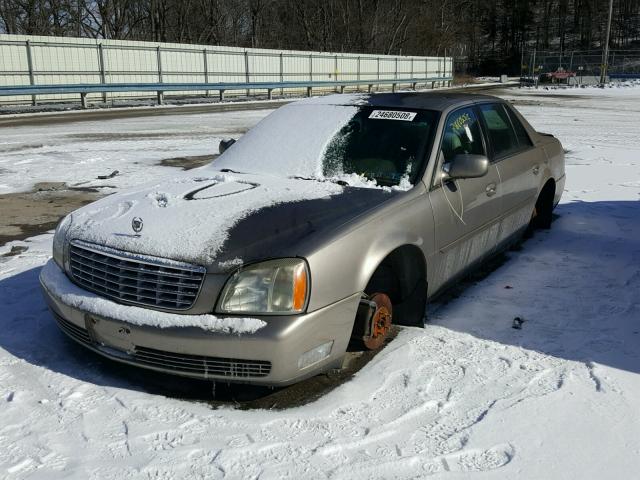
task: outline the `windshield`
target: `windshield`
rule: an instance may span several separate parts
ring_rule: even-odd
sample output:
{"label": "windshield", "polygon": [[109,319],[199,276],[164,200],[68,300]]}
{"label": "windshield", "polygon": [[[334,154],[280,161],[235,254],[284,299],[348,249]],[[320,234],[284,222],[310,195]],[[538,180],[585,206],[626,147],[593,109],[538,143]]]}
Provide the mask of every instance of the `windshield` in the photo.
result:
{"label": "windshield", "polygon": [[354,173],[376,181],[378,185],[389,186],[399,185],[403,180],[413,184],[417,175],[421,169],[427,145],[431,143],[432,131],[435,130],[436,113],[431,111],[403,110],[383,110],[378,108],[366,107],[359,110],[340,130],[331,140],[323,155],[323,172],[325,176],[330,177]]}
{"label": "windshield", "polygon": [[437,112],[422,110],[378,108],[367,106],[346,106],[318,104],[292,104],[277,110],[264,119],[245,135],[214,162],[215,168],[250,173],[259,173],[326,180],[342,180],[352,184],[355,176],[375,181],[377,185],[390,186],[413,184],[422,167],[436,127],[438,116]]}

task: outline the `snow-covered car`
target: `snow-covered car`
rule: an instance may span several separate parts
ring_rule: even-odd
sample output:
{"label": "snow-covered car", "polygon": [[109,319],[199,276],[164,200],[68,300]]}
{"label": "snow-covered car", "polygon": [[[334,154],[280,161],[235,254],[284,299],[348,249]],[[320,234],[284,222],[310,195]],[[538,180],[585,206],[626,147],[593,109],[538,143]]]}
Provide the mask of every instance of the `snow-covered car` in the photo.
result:
{"label": "snow-covered car", "polygon": [[222,155],[208,166],[101,199],[70,214],[56,227],[52,257],[39,276],[49,305],[60,328],[75,341],[109,358],[154,370],[198,378],[269,385],[285,385],[341,365],[350,341],[374,350],[383,344],[392,324],[423,326],[426,302],[479,263],[519,239],[528,228],[550,226],[554,206],[559,202],[565,181],[563,148],[553,136],[537,133],[511,105],[496,97],[445,93],[406,93],[365,95],[334,95],[295,102],[276,110],[237,141],[221,142]]}

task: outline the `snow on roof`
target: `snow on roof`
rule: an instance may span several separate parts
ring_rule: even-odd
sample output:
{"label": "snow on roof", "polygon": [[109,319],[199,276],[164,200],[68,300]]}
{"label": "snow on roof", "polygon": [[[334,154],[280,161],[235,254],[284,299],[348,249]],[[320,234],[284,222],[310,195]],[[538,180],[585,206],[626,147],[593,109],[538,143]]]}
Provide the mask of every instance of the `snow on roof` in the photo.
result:
{"label": "snow on roof", "polygon": [[229,334],[251,334],[266,326],[266,322],[255,318],[246,318],[232,317],[220,318],[210,314],[202,315],[187,315],[167,313],[133,306],[121,305],[80,288],[71,282],[53,261],[49,260],[42,269],[40,276],[41,280],[51,294],[65,304],[87,312],[101,315],[117,320],[122,320],[135,325],[164,328],[177,327],[196,327],[213,332]]}
{"label": "snow on roof", "polygon": [[335,94],[312,97],[305,98],[289,104],[293,106],[300,105],[356,105],[367,105],[371,94],[357,93],[351,94]]}

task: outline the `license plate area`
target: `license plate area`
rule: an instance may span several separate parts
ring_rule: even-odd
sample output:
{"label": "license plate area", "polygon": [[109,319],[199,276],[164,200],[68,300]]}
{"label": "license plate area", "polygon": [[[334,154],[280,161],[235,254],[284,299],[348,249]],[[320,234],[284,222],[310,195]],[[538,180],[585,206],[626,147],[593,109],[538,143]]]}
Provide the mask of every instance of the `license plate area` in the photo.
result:
{"label": "license plate area", "polygon": [[91,338],[98,348],[104,348],[109,353],[114,354],[113,350],[126,354],[133,353],[135,346],[131,338],[131,328],[124,323],[98,317],[91,315],[87,315],[85,321],[87,330]]}

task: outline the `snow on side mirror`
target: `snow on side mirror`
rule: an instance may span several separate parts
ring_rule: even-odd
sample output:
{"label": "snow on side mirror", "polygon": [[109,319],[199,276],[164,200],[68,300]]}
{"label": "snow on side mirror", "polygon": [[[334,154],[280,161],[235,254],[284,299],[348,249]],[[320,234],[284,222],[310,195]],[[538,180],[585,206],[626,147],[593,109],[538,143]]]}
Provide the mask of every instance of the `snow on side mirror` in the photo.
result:
{"label": "snow on side mirror", "polygon": [[230,147],[236,142],[236,140],[232,138],[227,138],[229,139],[222,139],[219,144],[219,154],[222,154]]}

